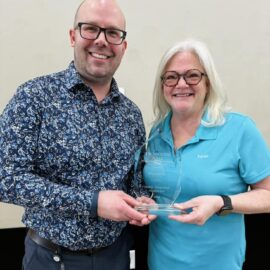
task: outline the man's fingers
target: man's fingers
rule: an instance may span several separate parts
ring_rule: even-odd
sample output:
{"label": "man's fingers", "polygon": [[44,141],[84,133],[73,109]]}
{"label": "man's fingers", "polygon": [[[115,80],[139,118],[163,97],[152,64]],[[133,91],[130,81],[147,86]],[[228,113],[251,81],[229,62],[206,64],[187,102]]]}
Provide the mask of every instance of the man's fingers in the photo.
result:
{"label": "man's fingers", "polygon": [[122,197],[126,203],[133,207],[140,205],[140,202],[134,198],[130,196],[127,194],[123,193],[122,196]]}

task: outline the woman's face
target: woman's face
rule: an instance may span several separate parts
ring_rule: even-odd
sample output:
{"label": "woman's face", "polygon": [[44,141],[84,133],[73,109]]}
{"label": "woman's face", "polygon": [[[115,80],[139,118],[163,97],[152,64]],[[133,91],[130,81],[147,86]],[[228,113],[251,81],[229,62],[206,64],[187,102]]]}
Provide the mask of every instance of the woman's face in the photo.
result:
{"label": "woman's face", "polygon": [[[198,84],[195,85],[187,84],[182,75],[178,82],[175,86],[166,86],[163,82],[163,91],[164,97],[167,102],[170,106],[174,115],[184,116],[191,117],[196,117],[201,116],[204,106],[205,100],[208,90],[208,81],[206,76],[203,76]],[[187,71],[195,69],[197,70],[193,75],[192,71],[188,78],[191,80],[196,80],[201,77],[200,72],[205,74],[205,72],[196,55],[189,51],[176,54],[170,61],[166,67],[163,74],[169,71],[173,71],[179,74],[185,74]],[[171,76],[167,78],[170,80]],[[176,74],[174,73],[168,73],[171,74]],[[172,77],[172,79],[176,77]]]}

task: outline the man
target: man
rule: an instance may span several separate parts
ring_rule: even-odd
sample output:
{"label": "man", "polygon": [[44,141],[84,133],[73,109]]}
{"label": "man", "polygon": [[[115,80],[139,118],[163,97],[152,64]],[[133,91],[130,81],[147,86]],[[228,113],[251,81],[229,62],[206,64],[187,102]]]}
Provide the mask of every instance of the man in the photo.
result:
{"label": "man", "polygon": [[147,216],[134,210],[139,203],[131,196],[136,194],[132,179],[133,154],[144,143],[145,133],[141,114],[139,110],[130,100],[120,93],[113,76],[119,65],[127,47],[124,16],[114,0],[85,0],[79,7],[76,13],[74,27],[70,32],[71,45],[74,49],[74,60],[65,71],[30,80],[21,86],[4,111],[0,121],[0,199],[5,202],[20,205],[26,209],[22,220],[29,229],[25,242],[25,255],[22,263],[25,270],[51,270],[55,269],[82,270],[100,269],[123,270],[129,269],[129,250],[131,243],[126,227],[126,221],[139,225],[150,223]]}

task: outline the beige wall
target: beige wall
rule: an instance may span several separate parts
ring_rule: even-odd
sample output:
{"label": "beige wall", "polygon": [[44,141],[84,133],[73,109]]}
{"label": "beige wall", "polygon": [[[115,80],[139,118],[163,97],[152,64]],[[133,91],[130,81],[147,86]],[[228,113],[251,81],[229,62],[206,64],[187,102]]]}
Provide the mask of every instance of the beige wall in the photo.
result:
{"label": "beige wall", "polygon": [[[270,62],[269,52],[270,46],[270,2],[266,0],[249,1],[243,0],[229,0],[225,1],[207,0],[202,1],[158,0],[118,0],[127,17],[128,45],[128,50],[121,66],[116,75],[120,86],[126,90],[126,94],[137,103],[142,110],[148,131],[152,116],[152,91],[155,73],[160,57],[166,49],[177,41],[189,37],[199,38],[207,43],[214,57],[217,67],[229,96],[230,103],[234,109],[249,115],[254,119],[270,146],[270,110],[269,106],[270,96],[270,78],[269,74]],[[0,112],[14,93],[18,85],[31,78],[64,69],[72,59],[73,52],[69,44],[68,31],[73,22],[73,14],[80,0],[59,1],[49,0],[12,0],[6,1],[0,0],[0,96]],[[22,209],[0,203],[0,227],[6,227],[21,226],[20,220]]]}

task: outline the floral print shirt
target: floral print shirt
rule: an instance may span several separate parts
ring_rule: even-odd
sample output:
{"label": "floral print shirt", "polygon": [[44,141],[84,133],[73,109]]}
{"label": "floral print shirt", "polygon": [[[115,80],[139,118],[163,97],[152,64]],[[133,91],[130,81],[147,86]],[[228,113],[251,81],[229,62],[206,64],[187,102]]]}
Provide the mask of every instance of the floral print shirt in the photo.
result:
{"label": "floral print shirt", "polygon": [[126,222],[117,222],[103,219],[97,216],[97,199],[99,190],[122,190],[134,196],[139,192],[134,190],[140,186],[133,183],[132,169],[134,161],[134,153],[143,143],[145,139],[145,132],[141,113],[137,106],[120,92],[114,79],[112,80],[110,93],[102,102],[98,103],[91,89],[85,85],[76,70],[73,61],[67,69],[61,72],[37,78],[27,82],[18,88],[17,92],[6,107],[0,119],[0,201],[16,204],[25,207],[23,221],[26,226],[35,230],[39,235],[60,245],[75,250],[109,245],[114,242],[126,225]]}

